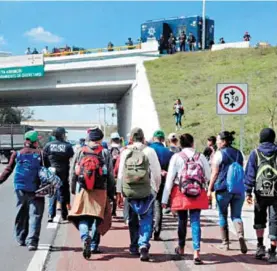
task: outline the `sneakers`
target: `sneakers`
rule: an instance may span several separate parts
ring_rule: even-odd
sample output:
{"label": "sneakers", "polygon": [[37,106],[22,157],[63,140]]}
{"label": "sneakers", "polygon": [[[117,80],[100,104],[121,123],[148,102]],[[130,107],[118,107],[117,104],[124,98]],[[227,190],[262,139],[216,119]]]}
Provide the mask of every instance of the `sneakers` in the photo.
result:
{"label": "sneakers", "polygon": [[91,253],[94,254],[102,254],[103,252],[98,248],[91,248]]}
{"label": "sneakers", "polygon": [[83,247],[83,256],[85,259],[89,259],[91,256],[91,238],[89,237],[88,236],[84,242]]}
{"label": "sneakers", "polygon": [[276,252],[271,252],[271,249],[269,249],[268,252],[268,263],[272,264],[276,264],[277,262]]}
{"label": "sneakers", "polygon": [[162,241],[162,240],[159,235],[161,234],[155,232],[154,235],[154,239],[153,237],[154,241]]}
{"label": "sneakers", "polygon": [[146,247],[142,247],[141,249],[140,247],[140,260],[144,262],[150,261],[148,260],[150,259],[148,249]]}
{"label": "sneakers", "polygon": [[48,223],[53,223],[53,217],[52,216],[48,216]]}
{"label": "sneakers", "polygon": [[133,249],[131,250],[130,248],[129,253],[130,255],[135,256],[140,256],[140,253],[138,249]]}
{"label": "sneakers", "polygon": [[258,246],[256,252],[256,256],[255,254],[256,259],[261,259],[259,260],[263,259],[264,256],[265,258],[266,252],[265,246]]}
{"label": "sneakers", "polygon": [[17,241],[17,244],[20,246],[26,246],[26,245],[25,241]]}
{"label": "sneakers", "polygon": [[28,245],[28,250],[31,251],[36,251],[37,250],[37,246],[32,245]]}

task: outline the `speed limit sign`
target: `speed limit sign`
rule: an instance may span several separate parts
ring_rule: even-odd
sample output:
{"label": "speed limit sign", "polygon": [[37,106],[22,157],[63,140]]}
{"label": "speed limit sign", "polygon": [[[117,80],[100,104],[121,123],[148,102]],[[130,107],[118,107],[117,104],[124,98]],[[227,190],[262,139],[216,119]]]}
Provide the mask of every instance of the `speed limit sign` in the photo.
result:
{"label": "speed limit sign", "polygon": [[248,85],[246,84],[217,84],[217,114],[220,115],[244,115],[248,114]]}

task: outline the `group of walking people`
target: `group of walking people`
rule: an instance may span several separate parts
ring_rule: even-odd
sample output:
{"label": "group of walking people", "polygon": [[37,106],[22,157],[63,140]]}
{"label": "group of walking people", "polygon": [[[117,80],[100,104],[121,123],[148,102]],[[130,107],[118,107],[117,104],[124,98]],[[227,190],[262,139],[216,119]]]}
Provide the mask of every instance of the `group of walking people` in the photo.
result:
{"label": "group of walking people", "polygon": [[[202,155],[194,148],[194,137],[186,132],[179,137],[174,132],[168,136],[169,144],[165,146],[166,136],[162,130],[154,131],[152,142],[146,142],[143,130],[139,128],[132,129],[127,146],[121,146],[119,133],[112,134],[110,147],[103,146],[104,133],[96,126],[87,131],[86,139],[74,154],[71,145],[65,141],[65,130],[59,127],[55,132],[56,140],[48,143],[42,152],[38,147],[38,132],[30,131],[25,134],[25,146],[20,152],[14,152],[8,165],[0,177],[0,183],[4,182],[15,168],[14,187],[17,199],[17,214],[15,222],[15,233],[17,242],[22,246],[27,245],[29,250],[36,250],[38,245],[45,198],[36,196],[36,192],[40,185],[38,173],[41,166],[55,167],[62,184],[56,193],[50,198],[49,223],[55,216],[55,202],[61,201],[62,219],[72,222],[80,233],[84,258],[89,259],[91,254],[100,253],[100,237],[110,229],[112,221],[111,216],[116,216],[116,209],[122,206],[125,220],[129,227],[130,237],[129,253],[139,257],[141,261],[149,261],[150,240],[160,241],[163,221],[163,208],[178,214],[178,244],[175,249],[176,255],[184,255],[185,251],[188,219],[190,219],[194,254],[194,265],[203,265],[200,254],[201,246],[201,226],[200,222],[201,210],[209,208],[209,202],[214,191],[219,215],[219,223],[223,249],[228,251],[230,246],[228,216],[228,209],[231,208],[231,218],[236,229],[241,252],[245,254],[248,250],[244,235],[244,227],[242,217],[242,208],[246,198],[249,204],[253,203],[253,191],[255,196],[254,215],[254,228],[257,234],[257,243],[256,259],[262,259],[268,254],[268,263],[277,263],[276,252],[277,234],[277,149],[274,130],[268,128],[261,130],[259,147],[251,152],[244,172],[243,166],[244,162],[242,153],[233,146],[234,132],[223,131],[215,138],[210,136],[208,147]],[[264,244],[264,230],[266,226],[268,208],[269,210],[269,235],[271,245],[267,252]],[[71,185],[71,193],[75,195],[71,209],[67,208],[70,201],[69,185]],[[70,157],[74,157],[70,166]]]}

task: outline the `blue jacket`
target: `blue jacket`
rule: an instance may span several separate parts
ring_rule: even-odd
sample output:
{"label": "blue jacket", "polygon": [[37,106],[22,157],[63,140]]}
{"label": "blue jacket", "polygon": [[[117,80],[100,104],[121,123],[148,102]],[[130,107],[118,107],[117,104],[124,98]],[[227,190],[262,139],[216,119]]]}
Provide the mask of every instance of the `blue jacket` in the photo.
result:
{"label": "blue jacket", "polygon": [[153,148],[155,151],[158,157],[161,168],[163,170],[167,171],[168,169],[169,164],[171,157],[175,154],[172,152],[161,143],[160,142],[156,142],[151,144],[150,143],[149,147]]}
{"label": "blue jacket", "polygon": [[[253,150],[250,155],[249,158],[245,171],[245,175],[244,182],[247,195],[251,195],[254,187],[255,187],[256,176],[258,168],[257,160],[257,156],[255,150]],[[266,156],[270,156],[274,154],[274,152],[277,152],[277,146],[272,143],[267,142],[260,144],[258,148],[256,148]]]}
{"label": "blue jacket", "polygon": [[232,147],[228,147],[221,150],[220,151],[222,154],[222,162],[219,167],[219,173],[216,181],[214,185],[214,190],[217,191],[225,191],[227,188],[227,182],[226,184],[227,179],[227,175],[229,167],[233,162],[238,162],[242,167],[243,165],[243,158],[242,153],[238,150]]}

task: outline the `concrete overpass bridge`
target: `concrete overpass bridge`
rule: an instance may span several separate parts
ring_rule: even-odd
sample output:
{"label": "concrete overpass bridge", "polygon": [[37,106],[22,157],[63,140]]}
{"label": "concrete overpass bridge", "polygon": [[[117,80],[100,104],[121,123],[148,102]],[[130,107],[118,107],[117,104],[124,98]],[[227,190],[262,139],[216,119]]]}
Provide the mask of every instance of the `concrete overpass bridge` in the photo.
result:
{"label": "concrete overpass bridge", "polygon": [[13,106],[37,106],[85,104],[116,103],[118,112],[118,124],[119,132],[125,137],[132,127],[139,126],[144,129],[147,137],[150,137],[154,129],[160,128],[157,113],[151,96],[151,92],[143,64],[144,61],[152,60],[158,57],[158,46],[156,41],[152,40],[142,44],[140,49],[68,56],[60,56],[44,57],[41,55],[36,55],[16,57],[4,57],[0,59],[0,107]]}
{"label": "concrete overpass bridge", "polygon": [[33,127],[35,130],[40,131],[51,131],[55,128],[59,127],[63,127],[67,130],[73,130],[75,131],[86,130],[91,127],[97,126],[98,127],[103,130],[103,126],[101,124],[89,122],[72,121],[68,122],[70,121],[23,121],[22,120],[21,125],[27,125]]}

